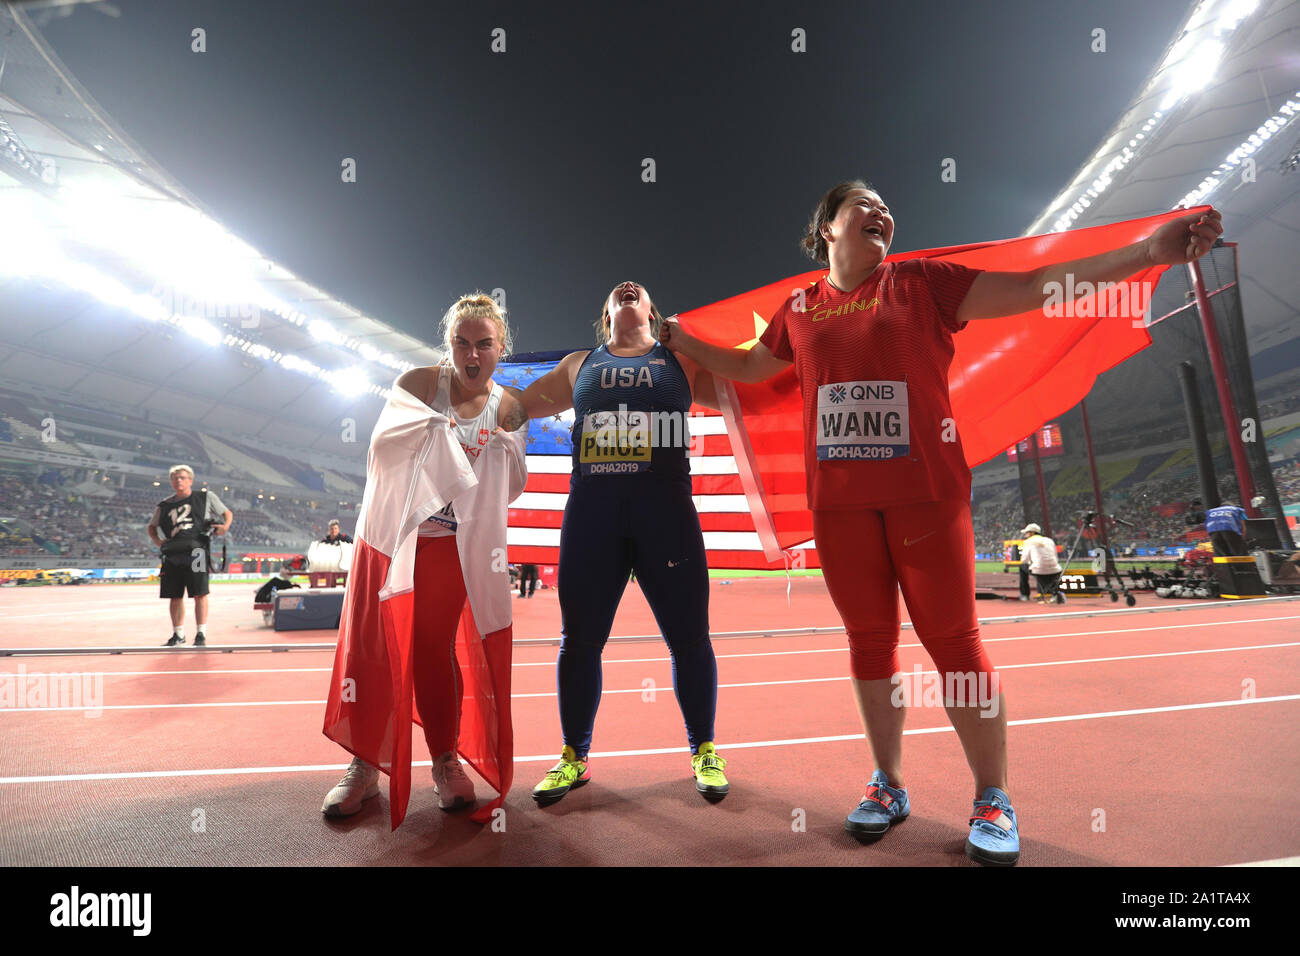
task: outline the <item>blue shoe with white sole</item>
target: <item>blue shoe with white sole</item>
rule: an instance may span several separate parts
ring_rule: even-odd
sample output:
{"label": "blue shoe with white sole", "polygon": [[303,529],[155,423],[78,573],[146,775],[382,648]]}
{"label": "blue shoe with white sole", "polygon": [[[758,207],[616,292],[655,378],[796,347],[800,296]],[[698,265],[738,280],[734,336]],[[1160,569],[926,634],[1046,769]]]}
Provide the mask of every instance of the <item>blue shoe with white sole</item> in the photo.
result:
{"label": "blue shoe with white sole", "polygon": [[1015,812],[1006,793],[995,787],[987,787],[980,798],[974,802],[974,812],[969,821],[971,829],[965,848],[967,857],[985,866],[1013,866],[1018,861],[1020,848],[1018,828]]}

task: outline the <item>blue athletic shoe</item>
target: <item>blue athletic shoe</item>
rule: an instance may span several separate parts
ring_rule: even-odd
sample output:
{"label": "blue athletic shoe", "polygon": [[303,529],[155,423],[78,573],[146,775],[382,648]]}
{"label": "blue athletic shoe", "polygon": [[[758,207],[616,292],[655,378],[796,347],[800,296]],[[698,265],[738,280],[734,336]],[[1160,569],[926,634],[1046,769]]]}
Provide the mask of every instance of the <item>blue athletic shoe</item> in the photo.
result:
{"label": "blue athletic shoe", "polygon": [[889,787],[887,775],[878,768],[873,774],[860,804],[846,817],[844,829],[866,843],[880,838],[894,824],[906,819],[910,812],[910,803],[906,788]]}
{"label": "blue athletic shoe", "polygon": [[1018,827],[1014,810],[1006,793],[995,787],[987,787],[981,798],[974,801],[974,812],[969,821],[971,829],[965,848],[967,856],[980,864],[990,866],[1013,866],[1018,861],[1020,849]]}

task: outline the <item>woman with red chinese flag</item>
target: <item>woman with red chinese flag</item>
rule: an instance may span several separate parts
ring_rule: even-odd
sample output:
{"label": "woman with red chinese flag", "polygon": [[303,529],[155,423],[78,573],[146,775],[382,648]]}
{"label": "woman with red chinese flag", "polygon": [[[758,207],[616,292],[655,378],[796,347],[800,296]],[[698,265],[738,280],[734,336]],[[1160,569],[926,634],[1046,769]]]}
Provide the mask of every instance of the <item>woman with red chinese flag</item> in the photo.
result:
{"label": "woman with red chinese flag", "polygon": [[942,675],[945,704],[975,779],[976,794],[966,855],[984,865],[1011,866],[1019,859],[1019,829],[1007,789],[1005,701],[979,635],[974,598],[974,552],[970,505],[971,478],[951,411],[948,384],[954,336],[970,321],[1042,310],[1049,289],[1087,288],[1086,283],[1117,282],[1155,265],[1187,263],[1205,254],[1223,229],[1214,209],[1169,220],[1141,241],[1118,249],[1025,272],[982,271],[930,257],[886,262],[895,222],[880,195],[865,181],[836,184],[818,203],[801,243],[811,258],[829,266],[827,274],[785,301],[753,348],[723,348],[686,333],[675,319],[664,320],[660,340],[720,378],[759,383],[793,366],[802,396],[807,492],[815,541],[829,592],[846,625],[857,704],[877,769],[844,827],[863,841],[878,838],[911,812],[901,764],[905,708],[898,697],[899,588],[917,634]]}

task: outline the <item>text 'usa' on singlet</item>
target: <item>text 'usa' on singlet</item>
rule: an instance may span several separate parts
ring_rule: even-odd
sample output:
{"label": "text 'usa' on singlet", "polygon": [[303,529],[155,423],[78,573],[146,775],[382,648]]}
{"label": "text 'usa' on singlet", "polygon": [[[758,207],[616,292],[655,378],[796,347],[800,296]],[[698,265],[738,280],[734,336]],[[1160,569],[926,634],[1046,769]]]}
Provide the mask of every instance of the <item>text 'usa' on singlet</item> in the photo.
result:
{"label": "text 'usa' on singlet", "polygon": [[616,356],[603,345],[589,353],[576,375],[573,392],[574,423],[572,430],[573,488],[590,481],[617,480],[631,475],[652,474],[663,480],[690,483],[688,414],[692,401],[689,380],[675,356],[659,342],[641,356]]}
{"label": "text 'usa' on singlet", "polygon": [[[495,382],[481,412],[473,419],[463,419],[457,416],[452,406],[450,395],[450,385],[454,370],[445,366],[439,368],[438,384],[434,400],[430,407],[449,418],[454,424],[453,432],[471,463],[476,460],[488,443],[498,423],[498,412],[503,389]],[[418,535],[422,537],[438,537],[456,534],[457,525],[453,505],[449,502],[445,507],[424,521],[419,528]]]}
{"label": "text 'usa' on singlet", "polygon": [[873,507],[970,498],[971,478],[952,415],[947,376],[954,353],[952,335],[964,327],[955,314],[980,271],[945,261],[916,259],[882,264],[856,288],[844,293],[822,279],[805,290],[802,310],[795,310],[796,298],[785,300],[760,339],[776,358],[793,362],[802,393],[808,501],[811,509]]}

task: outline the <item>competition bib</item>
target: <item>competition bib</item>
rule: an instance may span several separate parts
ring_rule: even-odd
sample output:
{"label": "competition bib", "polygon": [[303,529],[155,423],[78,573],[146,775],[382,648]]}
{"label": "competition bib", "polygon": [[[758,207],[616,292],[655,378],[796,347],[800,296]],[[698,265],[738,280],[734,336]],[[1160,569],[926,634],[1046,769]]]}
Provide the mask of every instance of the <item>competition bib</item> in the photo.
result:
{"label": "competition bib", "polygon": [[584,415],[579,450],[580,473],[584,475],[608,475],[631,474],[649,470],[652,459],[650,423],[650,412],[621,410],[595,412]]}
{"label": "competition bib", "polygon": [[432,530],[441,530],[454,533],[457,529],[457,522],[452,503],[449,503],[429,517],[425,522],[426,526]]}
{"label": "competition bib", "polygon": [[818,460],[888,460],[907,456],[909,452],[909,409],[906,383],[886,381],[856,381],[821,385],[817,394],[816,447]]}

